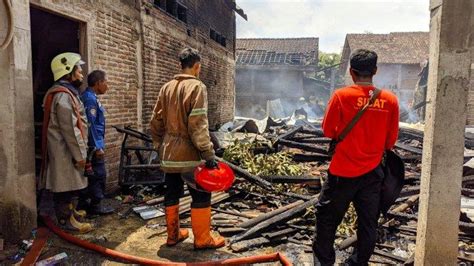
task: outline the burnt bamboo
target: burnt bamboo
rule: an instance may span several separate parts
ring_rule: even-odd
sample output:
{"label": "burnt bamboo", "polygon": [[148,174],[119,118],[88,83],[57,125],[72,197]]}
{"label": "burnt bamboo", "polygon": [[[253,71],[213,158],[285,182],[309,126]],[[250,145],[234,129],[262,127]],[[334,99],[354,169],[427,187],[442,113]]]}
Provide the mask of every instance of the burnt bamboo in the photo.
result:
{"label": "burnt bamboo", "polygon": [[263,221],[242,234],[235,236],[231,242],[235,242],[247,239],[252,237],[262,232],[263,231],[276,226],[282,223],[284,223],[300,214],[301,212],[305,211],[308,207],[312,206],[318,202],[318,196],[314,196],[311,200],[292,208],[280,214]]}
{"label": "burnt bamboo", "polygon": [[304,203],[301,199],[297,201],[292,203],[271,211],[267,213],[265,213],[254,218],[239,224],[239,227],[246,228],[252,227],[253,226],[263,221],[275,216],[295,207]]}
{"label": "burnt bamboo", "polygon": [[316,182],[320,184],[320,178],[312,176],[265,176],[264,179],[271,182],[272,183],[301,183]]}
{"label": "burnt bamboo", "polygon": [[300,154],[296,153],[298,154],[293,154],[292,159],[293,157],[293,161],[298,162],[316,162],[314,161],[320,162],[324,162],[330,160],[330,158],[328,155],[324,154],[315,153],[309,154]]}
{"label": "burnt bamboo", "polygon": [[253,216],[245,214],[240,212],[234,211],[223,210],[219,208],[212,208],[212,210],[218,212],[227,214],[236,216],[250,219],[254,218]]}
{"label": "burnt bamboo", "polygon": [[324,137],[324,134],[322,130],[320,129],[302,129],[301,131],[300,129],[300,133],[314,135],[320,137]]}
{"label": "burnt bamboo", "polygon": [[300,143],[294,141],[286,140],[283,139],[279,141],[279,144],[282,145],[292,148],[295,148],[310,152],[314,152],[322,154],[327,154],[327,150],[322,148],[312,146],[312,145]]}
{"label": "burnt bamboo", "polygon": [[395,145],[395,147],[403,150],[408,151],[415,154],[422,155],[422,149],[416,148],[409,145],[403,144],[405,143],[397,142]]}
{"label": "burnt bamboo", "polygon": [[276,141],[275,144],[278,144],[279,140],[286,139],[290,138],[299,132],[303,129],[303,126],[298,126],[279,136],[278,136]]}

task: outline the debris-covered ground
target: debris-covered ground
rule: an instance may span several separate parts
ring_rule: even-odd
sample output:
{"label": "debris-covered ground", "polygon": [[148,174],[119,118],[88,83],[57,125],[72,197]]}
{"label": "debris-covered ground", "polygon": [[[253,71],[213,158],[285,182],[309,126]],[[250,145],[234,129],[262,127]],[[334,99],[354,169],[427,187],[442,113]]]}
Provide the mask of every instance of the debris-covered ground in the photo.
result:
{"label": "debris-covered ground", "polygon": [[[142,185],[133,186],[107,202],[117,207],[117,214],[101,217],[90,217],[95,223],[97,230],[79,237],[97,244],[126,253],[160,260],[185,262],[214,260],[281,251],[296,265],[312,265],[312,252],[311,247],[316,216],[314,206],[318,199],[318,195],[325,180],[329,161],[326,151],[330,140],[323,137],[320,124],[301,121],[300,125],[291,126],[267,121],[264,130],[249,130],[248,123],[234,127],[232,131],[214,133],[213,138],[218,150],[217,154],[231,165],[238,178],[229,191],[212,194],[213,228],[227,238],[227,246],[216,251],[193,251],[192,233],[188,240],[174,247],[166,247],[166,228],[163,210],[163,187]],[[423,130],[402,126],[395,151],[405,161],[406,183],[399,198],[390,211],[388,217],[380,219],[378,242],[371,263],[412,263],[416,237],[418,200],[420,188],[421,162]],[[460,215],[459,252],[459,261],[468,264],[474,261],[474,224],[469,217],[474,217],[474,188],[474,166],[471,160],[474,140],[466,137],[465,166],[463,170],[462,211]],[[114,264],[121,263],[69,244],[52,235],[39,260],[65,252],[69,263],[99,264]],[[336,242],[338,261],[343,262],[352,251],[357,227],[357,218],[352,205],[337,231]],[[180,200],[181,226],[191,230],[189,217],[190,197],[186,192]],[[17,246],[5,248],[0,259],[10,262],[21,259]]]}

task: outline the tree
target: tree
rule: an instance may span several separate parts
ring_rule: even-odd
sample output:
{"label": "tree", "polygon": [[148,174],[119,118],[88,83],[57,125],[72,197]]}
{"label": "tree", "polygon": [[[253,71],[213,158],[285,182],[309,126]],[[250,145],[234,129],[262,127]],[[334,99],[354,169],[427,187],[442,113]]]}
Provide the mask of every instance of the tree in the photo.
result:
{"label": "tree", "polygon": [[[325,81],[330,82],[331,76],[331,68],[328,67],[330,67],[339,64],[341,60],[341,55],[337,53],[327,53],[320,51],[319,52],[319,60],[318,69],[324,71],[321,71],[316,74],[316,78]],[[342,77],[336,73],[336,84],[338,84],[342,83]],[[337,70],[338,70],[338,66],[333,67]]]}

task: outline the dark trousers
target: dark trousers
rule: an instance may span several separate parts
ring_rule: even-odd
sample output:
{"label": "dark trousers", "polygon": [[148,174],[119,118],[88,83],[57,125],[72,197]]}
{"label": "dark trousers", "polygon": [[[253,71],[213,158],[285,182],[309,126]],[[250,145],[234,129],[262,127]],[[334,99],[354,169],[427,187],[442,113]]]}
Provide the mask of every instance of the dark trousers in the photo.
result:
{"label": "dark trousers", "polygon": [[104,159],[98,159],[94,156],[91,162],[93,171],[93,175],[87,175],[88,181],[88,185],[81,193],[81,200],[91,199],[91,204],[94,205],[99,203],[106,196],[104,196],[106,177],[106,172],[105,163]]}
{"label": "dark trousers", "polygon": [[[179,204],[179,198],[183,195],[184,191],[184,182],[179,173],[166,173],[165,176],[166,193],[165,194],[165,203],[164,201],[165,206],[171,206]],[[195,189],[188,185],[188,189],[191,195],[192,199],[191,208],[205,208],[210,206],[211,200],[211,193],[200,191]]]}
{"label": "dark trousers", "polygon": [[381,184],[384,176],[381,166],[380,166],[368,173],[356,178],[344,178],[328,174],[328,180],[324,185],[317,205],[316,224],[316,234],[313,244],[313,251],[315,256],[321,265],[333,265],[335,262],[335,253],[334,248],[335,234],[338,226],[341,222],[349,206],[350,202],[353,202],[358,217],[357,242],[355,251],[349,262],[356,265],[367,265],[375,247],[378,222]]}

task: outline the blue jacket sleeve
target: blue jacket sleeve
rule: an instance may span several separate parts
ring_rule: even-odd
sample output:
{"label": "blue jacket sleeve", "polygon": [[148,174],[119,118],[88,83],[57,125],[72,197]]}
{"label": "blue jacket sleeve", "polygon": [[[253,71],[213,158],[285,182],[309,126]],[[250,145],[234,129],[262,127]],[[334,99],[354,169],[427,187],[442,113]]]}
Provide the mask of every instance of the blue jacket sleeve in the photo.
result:
{"label": "blue jacket sleeve", "polygon": [[83,97],[83,101],[85,108],[87,117],[89,124],[89,141],[88,146],[94,148],[103,150],[105,145],[104,144],[104,140],[103,138],[97,131],[96,125],[97,121],[97,115],[99,107],[97,103],[97,100],[91,97]]}

